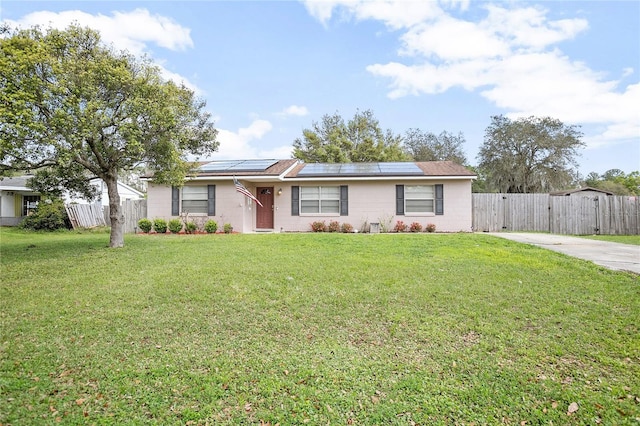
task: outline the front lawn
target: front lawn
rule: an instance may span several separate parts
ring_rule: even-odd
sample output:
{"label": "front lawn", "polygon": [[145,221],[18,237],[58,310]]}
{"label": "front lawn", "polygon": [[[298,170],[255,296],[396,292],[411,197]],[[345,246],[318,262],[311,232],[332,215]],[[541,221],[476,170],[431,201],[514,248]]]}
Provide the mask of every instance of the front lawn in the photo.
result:
{"label": "front lawn", "polygon": [[554,252],[482,234],[392,234],[128,235],[124,249],[107,249],[108,233],[29,234],[4,228],[0,232],[0,424],[322,424],[422,424],[637,424],[640,414],[640,282],[635,274],[613,271]]}
{"label": "front lawn", "polygon": [[636,245],[640,245],[640,235],[590,235],[588,236],[580,236],[583,238],[598,240],[613,242],[619,243]]}

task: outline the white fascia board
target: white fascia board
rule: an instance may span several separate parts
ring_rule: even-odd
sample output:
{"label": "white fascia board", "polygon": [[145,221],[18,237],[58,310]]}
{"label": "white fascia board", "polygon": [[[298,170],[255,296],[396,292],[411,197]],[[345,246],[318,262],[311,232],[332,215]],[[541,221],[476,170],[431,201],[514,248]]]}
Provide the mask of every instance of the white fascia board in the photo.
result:
{"label": "white fascia board", "polygon": [[32,189],[27,187],[11,186],[0,186],[0,190],[4,191],[23,192],[28,192],[37,193]]}

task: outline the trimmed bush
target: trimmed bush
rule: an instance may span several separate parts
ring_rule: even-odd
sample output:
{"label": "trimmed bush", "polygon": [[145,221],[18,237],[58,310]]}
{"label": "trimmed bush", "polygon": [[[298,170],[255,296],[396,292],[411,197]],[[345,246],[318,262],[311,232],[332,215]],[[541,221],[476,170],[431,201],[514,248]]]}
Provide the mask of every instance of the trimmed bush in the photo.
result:
{"label": "trimmed bush", "polygon": [[63,229],[69,229],[71,228],[67,213],[62,200],[58,199],[53,200],[48,199],[46,200],[41,200],[31,214],[28,216],[21,222],[20,227],[24,229],[52,231]]}
{"label": "trimmed bush", "polygon": [[228,234],[232,232],[233,231],[233,227],[230,223],[226,223],[223,225],[223,229],[224,233]]}
{"label": "trimmed bush", "polygon": [[153,224],[153,229],[158,233],[166,233],[167,229],[167,221],[163,219],[154,219]]}
{"label": "trimmed bush", "polygon": [[409,227],[410,232],[421,232],[422,230],[423,229],[421,224],[417,222],[413,222]]}
{"label": "trimmed bush", "polygon": [[406,232],[408,228],[408,226],[402,221],[397,221],[394,227],[394,232]]}
{"label": "trimmed bush", "polygon": [[153,226],[153,225],[152,221],[146,218],[143,218],[138,221],[138,228],[142,231],[140,232],[149,233]]}
{"label": "trimmed bush", "polygon": [[183,225],[181,220],[179,219],[174,219],[176,218],[172,219],[168,222],[168,228],[170,232],[175,234],[180,232],[182,229]]}
{"label": "trimmed bush", "polygon": [[425,231],[431,233],[435,232],[436,228],[436,225],[432,223],[426,224]]}
{"label": "trimmed bush", "polygon": [[197,230],[197,226],[195,222],[191,221],[190,221],[185,224],[185,232],[189,234],[192,234],[196,232]]}
{"label": "trimmed bush", "polygon": [[330,221],[327,230],[328,228],[328,232],[340,232],[340,225],[338,221]]}
{"label": "trimmed bush", "polygon": [[312,223],[311,224],[311,228],[313,232],[325,232],[327,229],[326,223],[323,221],[316,221]]}
{"label": "trimmed bush", "polygon": [[218,228],[218,225],[216,221],[214,220],[208,220],[205,225],[204,228],[204,230],[208,233],[216,233]]}
{"label": "trimmed bush", "polygon": [[341,232],[346,233],[352,233],[353,231],[353,227],[351,224],[347,223],[343,223],[341,226]]}

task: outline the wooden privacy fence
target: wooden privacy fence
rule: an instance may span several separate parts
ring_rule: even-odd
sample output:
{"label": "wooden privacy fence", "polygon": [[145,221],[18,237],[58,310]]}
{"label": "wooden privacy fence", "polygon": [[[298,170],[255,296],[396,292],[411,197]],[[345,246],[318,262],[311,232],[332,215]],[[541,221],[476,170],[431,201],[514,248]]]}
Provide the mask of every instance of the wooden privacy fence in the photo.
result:
{"label": "wooden privacy fence", "polygon": [[473,207],[473,230],[484,232],[511,231],[528,231],[578,235],[593,234],[618,235],[640,235],[640,198],[625,196],[552,196],[548,194],[495,194],[473,193],[472,197]]}
{"label": "wooden privacy fence", "polygon": [[[146,217],[147,213],[147,199],[137,199],[135,200],[124,200],[121,204],[121,211],[124,217],[124,233],[134,233],[136,229],[139,220]],[[103,207],[105,221],[109,227],[110,225],[110,210],[108,206]]]}
{"label": "wooden privacy fence", "polygon": [[83,228],[90,228],[107,225],[103,216],[102,207],[98,202],[93,204],[66,204],[65,208],[70,221],[74,229]]}
{"label": "wooden privacy fence", "polygon": [[[98,202],[94,204],[66,204],[65,208],[74,229],[83,228],[91,228],[101,226],[110,226],[109,207],[100,205]],[[124,217],[124,233],[134,233],[139,219],[146,217],[147,211],[147,200],[142,199],[138,200],[126,200],[121,203],[121,211]]]}

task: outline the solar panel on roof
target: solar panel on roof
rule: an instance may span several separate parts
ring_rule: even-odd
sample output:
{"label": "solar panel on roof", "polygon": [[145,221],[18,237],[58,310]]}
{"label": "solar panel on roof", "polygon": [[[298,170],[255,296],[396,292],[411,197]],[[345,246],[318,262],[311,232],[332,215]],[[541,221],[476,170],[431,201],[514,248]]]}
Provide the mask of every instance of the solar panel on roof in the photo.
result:
{"label": "solar panel on roof", "polygon": [[229,167],[233,165],[238,163],[240,161],[214,161],[216,162],[211,162],[200,166],[200,170],[205,171],[223,171],[227,169]]}
{"label": "solar panel on roof", "polygon": [[211,172],[227,172],[250,171],[255,172],[264,171],[276,163],[277,163],[277,160],[270,159],[268,160],[238,160],[216,161],[205,164],[200,167],[200,171]]}
{"label": "solar panel on roof", "polygon": [[278,161],[272,160],[245,160],[228,168],[229,171],[237,171],[241,170],[244,171],[263,171],[270,167]]}
{"label": "solar panel on roof", "polygon": [[388,163],[379,163],[380,168],[380,172],[384,174],[423,174],[422,170],[414,163],[410,162],[390,162]]}
{"label": "solar panel on roof", "polygon": [[423,175],[422,171],[414,162],[390,162],[386,163],[378,162],[370,163],[343,163],[339,164],[329,163],[318,163],[306,164],[302,170],[297,174],[300,176],[324,176],[357,175],[375,176],[384,175]]}
{"label": "solar panel on roof", "polygon": [[340,173],[341,164],[315,163],[305,164],[304,168],[297,175],[336,175]]}
{"label": "solar panel on roof", "polygon": [[380,169],[377,163],[349,163],[347,164],[343,164],[340,170],[341,174],[361,174],[374,175],[379,173]]}

